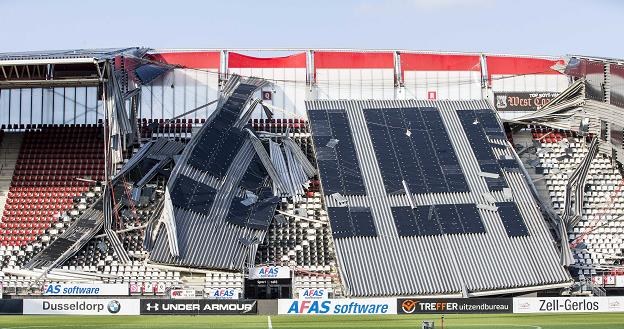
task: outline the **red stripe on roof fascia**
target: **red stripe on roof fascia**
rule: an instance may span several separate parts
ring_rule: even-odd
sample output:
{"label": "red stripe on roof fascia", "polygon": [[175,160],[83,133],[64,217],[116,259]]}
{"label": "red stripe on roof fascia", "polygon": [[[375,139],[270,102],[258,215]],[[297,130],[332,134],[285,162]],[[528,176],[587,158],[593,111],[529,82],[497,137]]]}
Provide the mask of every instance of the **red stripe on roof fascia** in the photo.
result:
{"label": "red stripe on roof fascia", "polygon": [[401,61],[401,71],[481,71],[480,56],[476,55],[461,55],[439,54],[421,54],[401,53],[400,57]]}
{"label": "red stripe on roof fascia", "polygon": [[393,53],[389,52],[314,52],[314,65],[315,69],[394,69],[394,58]]}
{"label": "red stripe on roof fascia", "polygon": [[306,53],[300,53],[282,57],[270,57],[266,58],[249,56],[233,52],[228,52],[228,68],[306,68]]}
{"label": "red stripe on roof fascia", "polygon": [[220,65],[220,53],[215,51],[211,52],[201,51],[203,52],[182,52],[162,53],[150,54],[150,58],[153,60],[169,64],[182,66],[187,68],[210,69],[219,69]]}
{"label": "red stripe on roof fascia", "polygon": [[561,73],[550,68],[557,63],[563,63],[563,60],[555,60],[535,58],[517,57],[487,56],[487,67],[489,75],[509,74],[516,75],[539,74],[561,74]]}

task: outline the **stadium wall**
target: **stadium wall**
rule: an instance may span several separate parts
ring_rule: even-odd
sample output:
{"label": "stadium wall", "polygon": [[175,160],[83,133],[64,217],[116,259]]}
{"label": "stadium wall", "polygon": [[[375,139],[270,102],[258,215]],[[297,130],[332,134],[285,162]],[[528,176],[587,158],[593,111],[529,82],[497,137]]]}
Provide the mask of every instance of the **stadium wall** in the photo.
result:
{"label": "stadium wall", "polygon": [[421,100],[434,99],[465,100],[482,99],[482,88],[481,59],[479,55],[428,54],[416,53],[400,53],[401,72],[403,77],[405,95],[405,99],[417,99]]}
{"label": "stadium wall", "polygon": [[[283,57],[276,57],[266,58],[254,57],[234,52],[230,52],[227,59],[228,67],[227,65],[228,74],[237,74],[243,76],[249,76],[260,77],[273,82],[270,88],[265,88],[255,93],[254,98],[261,97],[260,93],[270,92],[270,97],[263,97],[263,101],[282,109],[287,109],[293,113],[290,116],[283,112],[275,111],[274,118],[305,117],[305,111],[304,102],[307,98],[306,73],[306,53],[303,52]],[[260,113],[262,119],[265,113]]]}
{"label": "stadium wall", "polygon": [[103,117],[103,110],[102,103],[98,98],[98,92],[97,87],[56,87],[54,88],[30,88],[0,89],[0,123],[13,125],[38,124],[94,124]]}
{"label": "stadium wall", "polygon": [[315,99],[369,99],[390,100],[395,99],[395,89],[394,56],[392,52],[346,52],[314,51],[314,73],[316,89]]}
{"label": "stadium wall", "polygon": [[340,299],[306,299],[254,300],[213,300],[191,299],[180,300],[164,299],[109,298],[91,299],[86,298],[56,299],[45,298],[11,299],[0,300],[0,315],[101,315],[105,316],[128,315],[272,315],[379,315],[452,314],[490,314],[591,313],[624,312],[624,297],[525,297],[503,298],[396,298]]}
{"label": "stadium wall", "polygon": [[[219,84],[220,52],[187,52],[151,54],[152,60],[180,66],[181,67],[170,71],[150,84],[142,87],[141,92],[141,104],[139,112],[139,118],[158,119],[165,119],[174,117],[217,99],[219,91]],[[207,118],[218,105],[215,104],[183,117],[185,119]]]}
{"label": "stadium wall", "polygon": [[[560,92],[569,85],[568,77],[552,68],[562,62],[556,58],[523,56],[397,51],[335,50],[308,50],[290,51],[284,56],[274,56],[275,52],[258,50],[254,53],[270,54],[266,57],[250,56],[248,51],[206,50],[156,50],[147,56],[150,60],[169,64],[177,67],[142,88],[138,118],[168,119],[217,99],[222,82],[231,74],[261,77],[273,82],[272,86],[259,92],[270,91],[265,102],[283,110],[273,111],[277,119],[305,118],[304,100],[370,99],[387,100],[416,99],[466,100],[485,99],[494,102],[496,92]],[[37,123],[60,124],[94,123],[103,116],[96,86],[43,88],[1,89],[0,94],[0,124],[20,124]],[[217,107],[213,105],[182,118],[186,119],[205,119]],[[503,119],[510,119],[527,113],[521,111],[501,111]],[[264,114],[258,111],[255,118],[264,118]],[[614,102],[620,102],[620,98],[615,97]]]}
{"label": "stadium wall", "polygon": [[[542,58],[511,56],[486,55],[487,69],[487,80],[489,84],[488,93],[489,99],[495,100],[497,94],[502,94],[523,92],[530,93],[558,93],[566,89],[570,83],[570,79],[565,75],[553,69],[555,65],[564,66],[563,61],[550,58]],[[503,119],[513,119],[528,114],[529,112],[521,110],[515,111],[499,111],[500,114]]]}

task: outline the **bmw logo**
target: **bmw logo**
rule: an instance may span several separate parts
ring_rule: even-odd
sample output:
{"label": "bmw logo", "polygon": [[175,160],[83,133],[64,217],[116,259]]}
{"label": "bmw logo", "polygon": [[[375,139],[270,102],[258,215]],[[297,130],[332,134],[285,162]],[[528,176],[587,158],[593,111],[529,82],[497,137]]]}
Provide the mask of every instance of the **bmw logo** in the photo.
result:
{"label": "bmw logo", "polygon": [[110,313],[115,314],[119,312],[121,308],[121,307],[120,303],[116,300],[111,300],[113,301],[110,301],[107,307],[107,308]]}

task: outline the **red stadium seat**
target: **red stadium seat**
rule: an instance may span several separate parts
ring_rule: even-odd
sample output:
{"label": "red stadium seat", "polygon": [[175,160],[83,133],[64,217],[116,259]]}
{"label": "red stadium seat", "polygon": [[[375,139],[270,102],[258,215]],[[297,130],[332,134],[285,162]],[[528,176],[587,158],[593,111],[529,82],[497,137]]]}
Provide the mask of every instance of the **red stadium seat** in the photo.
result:
{"label": "red stadium seat", "polygon": [[53,125],[43,124],[35,127],[40,130],[35,131],[33,126],[15,125],[14,129],[26,129],[17,161],[0,227],[0,245],[11,246],[22,246],[34,241],[56,222],[55,214],[72,207],[74,197],[88,190],[93,183],[76,180],[76,177],[88,176],[99,179],[103,177],[103,143],[101,127],[85,126]]}

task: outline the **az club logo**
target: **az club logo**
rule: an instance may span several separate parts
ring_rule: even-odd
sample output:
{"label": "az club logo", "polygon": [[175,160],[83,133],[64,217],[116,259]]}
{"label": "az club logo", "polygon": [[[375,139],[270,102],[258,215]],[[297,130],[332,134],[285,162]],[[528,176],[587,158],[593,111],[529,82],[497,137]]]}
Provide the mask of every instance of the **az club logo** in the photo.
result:
{"label": "az club logo", "polygon": [[404,313],[410,314],[412,313],[416,310],[416,306],[418,303],[418,301],[410,300],[412,299],[407,299],[402,302],[401,307]]}
{"label": "az club logo", "polygon": [[619,309],[620,307],[620,302],[616,300],[615,301],[611,300],[610,300],[608,304],[609,309]]}
{"label": "az club logo", "polygon": [[107,308],[110,313],[115,314],[119,312],[121,308],[121,306],[119,302],[115,300],[113,300],[108,303]]}
{"label": "az club logo", "polygon": [[159,304],[157,303],[147,303],[146,306],[146,310],[149,311],[158,311],[159,309]]}

